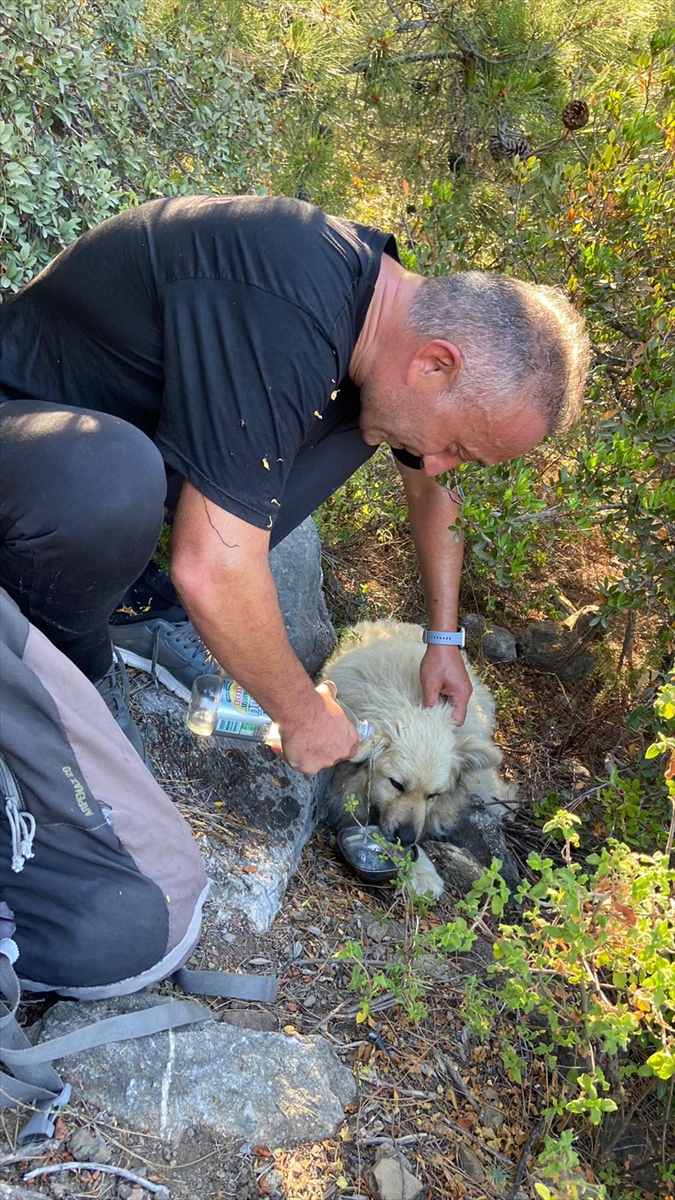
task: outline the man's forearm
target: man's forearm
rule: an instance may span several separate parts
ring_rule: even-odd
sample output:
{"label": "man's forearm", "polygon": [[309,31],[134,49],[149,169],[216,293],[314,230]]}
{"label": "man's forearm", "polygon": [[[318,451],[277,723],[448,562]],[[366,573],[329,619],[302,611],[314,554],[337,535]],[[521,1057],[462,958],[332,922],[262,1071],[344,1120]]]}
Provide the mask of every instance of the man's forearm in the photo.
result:
{"label": "man's forearm", "polygon": [[463,540],[461,534],[452,528],[460,514],[460,508],[447,491],[433,480],[427,480],[420,486],[406,485],[410,514],[410,526],[417,553],[425,596],[429,628],[453,631],[458,628],[458,604],[463,554]]}
{"label": "man's forearm", "polygon": [[173,528],[172,545],[172,579],[198,632],[217,661],[253,696],[279,726],[282,750],[289,764],[309,775],[355,753],[357,743],[356,730],[323,684],[317,690],[289,644],[267,555],[269,534],[218,507],[186,482],[183,487]]}
{"label": "man's forearm", "polygon": [[258,563],[254,569],[229,571],[221,580],[213,579],[196,596],[184,597],[188,614],[211,653],[232,677],[236,679],[279,724],[298,721],[315,700],[314,685],[290,645],[279,605],[273,577],[266,563]]}

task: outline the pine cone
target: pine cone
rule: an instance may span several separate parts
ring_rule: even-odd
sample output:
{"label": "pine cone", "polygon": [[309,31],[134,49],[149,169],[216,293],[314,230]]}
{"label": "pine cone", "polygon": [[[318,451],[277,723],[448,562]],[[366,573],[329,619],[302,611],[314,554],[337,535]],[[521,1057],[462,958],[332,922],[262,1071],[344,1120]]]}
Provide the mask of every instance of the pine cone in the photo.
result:
{"label": "pine cone", "polygon": [[562,121],[564,125],[568,130],[573,131],[583,128],[589,121],[590,112],[588,104],[583,100],[577,99],[567,103],[564,108],[562,114]]}
{"label": "pine cone", "polygon": [[519,156],[521,160],[527,159],[532,154],[532,147],[526,136],[521,131],[508,128],[505,122],[501,122],[497,130],[490,135],[489,142],[490,153],[495,161],[509,159]]}

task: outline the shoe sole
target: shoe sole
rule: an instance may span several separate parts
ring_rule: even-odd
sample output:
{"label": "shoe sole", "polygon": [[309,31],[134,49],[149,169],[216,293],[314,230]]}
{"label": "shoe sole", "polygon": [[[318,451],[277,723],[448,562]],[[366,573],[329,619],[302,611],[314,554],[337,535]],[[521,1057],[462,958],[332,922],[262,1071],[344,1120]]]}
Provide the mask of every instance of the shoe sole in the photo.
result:
{"label": "shoe sole", "polygon": [[158,663],[153,672],[151,660],[142,657],[122,647],[116,648],[125,665],[148,672],[160,681],[166,688],[185,702],[188,703],[191,697],[191,691],[182,684],[171,674],[169,670]]}

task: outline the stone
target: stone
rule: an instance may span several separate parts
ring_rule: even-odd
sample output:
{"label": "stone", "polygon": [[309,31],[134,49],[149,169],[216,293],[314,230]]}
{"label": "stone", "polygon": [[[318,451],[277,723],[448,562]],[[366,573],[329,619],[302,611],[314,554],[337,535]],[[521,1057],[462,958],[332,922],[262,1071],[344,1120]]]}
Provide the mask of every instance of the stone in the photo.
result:
{"label": "stone", "polygon": [[303,523],[284,538],[270,553],[269,560],[290,642],[296,654],[311,676],[315,675],[335,646],[338,639],[329,618],[322,590],[323,576],[321,565],[321,543],[314,521],[309,516]]}
{"label": "stone", "polygon": [[551,620],[528,623],[517,639],[517,644],[525,664],[533,669],[555,675],[564,682],[573,683],[580,682],[588,678],[594,669],[595,661],[594,656],[583,649],[583,640],[556,622]]}
{"label": "stone", "polygon": [[178,798],[187,778],[191,790],[200,796],[200,806],[192,811],[200,818],[200,845],[212,887],[206,909],[224,935],[239,915],[245,916],[254,931],[267,931],[278,911],[289,880],[299,864],[302,849],[315,827],[318,802],[324,786],[324,776],[305,776],[296,772],[264,746],[195,736],[185,726],[186,705],[161,687],[150,685],[134,696],[134,714],[138,719],[148,753],[157,766],[159,783]]}
{"label": "stone", "polygon": [[111,1149],[102,1137],[97,1132],[86,1127],[82,1127],[74,1132],[68,1140],[67,1147],[73,1158],[80,1162],[94,1162],[105,1164],[110,1163],[112,1156]]}
{"label": "stone", "polygon": [[469,613],[461,616],[461,623],[468,639],[480,641],[482,653],[488,662],[496,663],[516,661],[517,656],[516,638],[508,630],[487,620],[478,614]]}
{"label": "stone", "polygon": [[[449,872],[448,881],[461,891],[468,891],[474,880],[480,878],[495,857],[502,862],[501,874],[512,891],[516,889],[520,881],[518,867],[506,844],[505,835],[501,822],[490,814],[481,802],[477,802],[462,811],[447,829],[444,842],[427,843],[426,847],[442,877],[446,878],[444,870]],[[443,864],[439,865],[437,854]]]}
{"label": "stone", "polygon": [[[185,726],[186,705],[155,683],[138,690],[133,697],[133,708],[159,781],[168,791],[184,789],[186,778],[203,799],[207,818],[216,816],[213,805],[217,804],[221,818],[211,825],[202,823],[200,842],[212,886],[205,916],[216,922],[221,936],[227,938],[231,926],[242,915],[257,933],[267,930],[276,916],[289,880],[299,864],[302,849],[313,831],[327,774],[309,777],[297,773],[265,747],[194,736]],[[270,553],[270,563],[291,644],[310,674],[315,674],[337,641],[322,598],[321,545],[314,523],[309,517]]]}
{"label": "stone", "polygon": [[467,1147],[460,1143],[457,1148],[459,1166],[464,1173],[473,1181],[477,1183],[481,1183],[485,1180],[486,1176],[485,1170],[482,1164],[475,1154]]}
{"label": "stone", "polygon": [[460,623],[465,630],[466,638],[479,639],[483,637],[486,629],[486,622],[484,618],[478,614],[469,613],[461,616]]}
{"label": "stone", "polygon": [[[273,1013],[251,1009],[243,1009],[237,1010],[231,1009],[223,1012],[220,1019],[227,1024],[240,1029],[250,1029],[264,1032],[277,1031],[279,1023]],[[189,1131],[186,1132],[189,1137]]]}
{"label": "stone", "polygon": [[481,644],[482,653],[487,661],[494,664],[517,661],[517,648],[515,636],[508,630],[502,627],[494,625],[488,625],[487,631],[483,637]]}
{"label": "stone", "polygon": [[583,641],[601,640],[605,632],[602,625],[599,621],[600,609],[598,605],[587,605],[578,610],[571,613],[562,623],[565,629],[575,636]]}
{"label": "stone", "polygon": [[481,1123],[485,1128],[497,1131],[501,1128],[505,1120],[504,1114],[493,1105],[489,1104],[485,1105],[481,1113]]}
{"label": "stone", "polygon": [[[356,1086],[352,1073],[340,1063],[328,1041],[318,1036],[305,1037],[240,1029],[215,1021],[96,1047],[61,1061],[58,1074],[71,1083],[79,1102],[117,1118],[125,1128],[151,1132],[169,1145],[178,1143],[188,1127],[200,1127],[213,1134],[263,1145],[283,1147],[330,1138],[344,1119],[344,1107],[355,1098]],[[94,1022],[164,1002],[165,998],[147,992],[127,997],[83,1005],[59,1001],[45,1015],[43,1040],[57,1037]]]}
{"label": "stone", "polygon": [[46,1200],[48,1193],[42,1190],[36,1190],[32,1182],[29,1187],[24,1187],[13,1185],[0,1181],[0,1200],[42,1200]]}
{"label": "stone", "polygon": [[371,1183],[377,1200],[417,1200],[424,1189],[424,1184],[411,1173],[397,1155],[396,1157],[383,1157],[376,1163],[371,1172]]}

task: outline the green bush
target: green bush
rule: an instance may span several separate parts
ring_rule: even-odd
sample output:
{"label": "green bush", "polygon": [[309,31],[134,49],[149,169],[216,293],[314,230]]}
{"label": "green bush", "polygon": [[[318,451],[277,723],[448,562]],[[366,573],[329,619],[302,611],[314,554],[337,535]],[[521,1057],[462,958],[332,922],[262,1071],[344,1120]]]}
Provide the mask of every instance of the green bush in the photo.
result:
{"label": "green bush", "polygon": [[3,247],[0,290],[17,291],[54,255],[82,232],[126,205],[162,195],[203,191],[248,191],[266,169],[270,130],[263,104],[252,88],[252,71],[235,61],[212,32],[191,30],[185,23],[174,30],[171,41],[144,27],[141,0],[112,0],[104,6],[70,0],[6,0],[2,16],[3,53],[0,57],[0,177],[2,181],[0,213]]}

